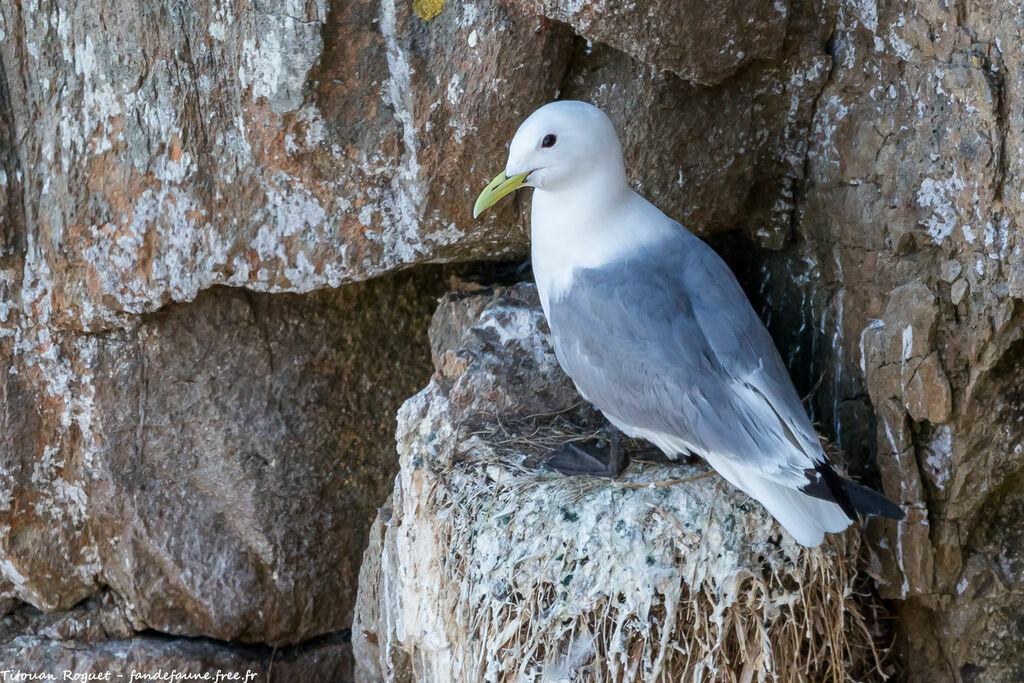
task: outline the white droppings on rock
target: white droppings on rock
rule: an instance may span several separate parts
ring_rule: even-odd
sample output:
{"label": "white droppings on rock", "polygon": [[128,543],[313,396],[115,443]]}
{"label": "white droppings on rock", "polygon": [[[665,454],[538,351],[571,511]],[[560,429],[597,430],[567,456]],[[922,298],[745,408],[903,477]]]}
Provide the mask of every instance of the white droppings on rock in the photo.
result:
{"label": "white droppings on rock", "polygon": [[308,258],[305,252],[300,251],[295,258],[295,265],[292,267],[285,268],[285,275],[293,287],[299,290],[305,291],[312,290],[317,285],[316,269],[314,265]]}
{"label": "white droppings on rock", "polygon": [[[0,575],[5,581],[10,582],[17,591],[24,590],[27,581],[26,577],[21,574],[11,560],[6,558],[0,558]],[[10,529],[4,529],[5,536]]]}
{"label": "white droppings on rock", "polygon": [[898,58],[904,61],[909,61],[912,57],[914,53],[914,49],[896,33],[894,29],[890,29],[888,37],[888,41],[893,53]]}
{"label": "white droppings on rock", "polygon": [[282,46],[275,32],[271,30],[259,38],[251,38],[244,41],[242,50],[243,62],[239,69],[239,78],[244,88],[252,86],[253,96],[269,98],[276,93],[282,80],[283,67]]}
{"label": "white droppings on rock", "polygon": [[903,535],[906,524],[905,520],[896,521],[897,529],[897,539],[895,551],[895,555],[900,572],[902,576],[902,581],[899,595],[901,600],[906,598],[909,593],[909,581],[904,561],[903,542]]}
{"label": "white droppings on rock", "polygon": [[459,104],[463,91],[460,85],[461,74],[456,73],[452,75],[447,86],[446,95],[449,104],[456,106]]}
{"label": "white droppings on rock", "polygon": [[426,235],[426,241],[433,245],[440,246],[457,244],[461,240],[466,237],[466,232],[458,228],[454,222],[447,225],[443,230],[436,230]]}
{"label": "white droppings on rock", "polygon": [[309,71],[319,58],[323,48],[321,25],[326,19],[325,0],[315,0],[316,20],[308,21],[304,20],[306,3],[298,0],[287,0],[283,14],[258,12],[255,17],[257,28],[256,36],[244,39],[238,76],[243,88],[251,87],[253,98],[267,98],[276,114],[298,109],[303,104],[303,92]]}
{"label": "white droppings on rock", "polygon": [[[899,467],[900,463],[900,457],[903,452],[897,441],[890,425],[886,419],[882,418],[881,420],[886,438],[891,448],[891,455],[894,457],[894,461]],[[900,484],[900,492],[899,499],[902,501],[905,495],[904,488],[904,477],[897,477]]]}
{"label": "white droppings on rock", "polygon": [[850,110],[848,104],[840,94],[828,96],[819,108],[812,123],[814,144],[808,151],[808,156],[816,160],[822,160],[838,169],[840,165],[840,156],[835,144],[836,127],[846,117]]}
{"label": "white droppings on rock", "polygon": [[925,461],[926,468],[937,489],[944,490],[950,474],[949,469],[952,464],[952,429],[950,425],[941,425],[936,427],[932,438],[928,443]]}
{"label": "white droppings on rock", "polygon": [[358,220],[360,224],[369,227],[372,223],[372,218],[374,214],[374,208],[370,205],[364,205],[360,210],[358,216]]}
{"label": "white droppings on rock", "polygon": [[286,238],[321,227],[326,219],[326,213],[319,201],[310,192],[300,185],[288,182],[286,178],[280,185],[269,185],[264,188],[267,199],[266,210],[270,218],[273,229]]}
{"label": "white droppings on rock", "polygon": [[395,0],[381,0],[380,26],[385,42],[389,76],[386,86],[386,95],[402,127],[402,137],[404,145],[404,156],[401,169],[393,178],[391,184],[392,192],[382,207],[392,221],[389,238],[386,243],[400,259],[411,261],[420,250],[419,220],[420,208],[425,196],[425,189],[421,183],[418,156],[417,129],[415,121],[411,82],[411,69],[406,55],[397,37]]}
{"label": "white droppings on rock", "polygon": [[195,171],[195,165],[190,153],[184,151],[178,159],[173,159],[166,154],[158,157],[154,160],[153,169],[153,176],[157,179],[164,182],[178,184],[182,183],[189,175]]}
{"label": "white droppings on rock", "polygon": [[952,175],[942,181],[931,178],[924,178],[916,195],[916,201],[919,207],[929,209],[933,212],[922,222],[926,228],[927,233],[935,244],[940,244],[953,233],[958,224],[959,211],[956,206],[956,194],[965,188],[965,183],[954,170]]}
{"label": "white droppings on rock", "polygon": [[877,33],[878,27],[878,15],[877,0],[854,0],[853,5],[853,9],[861,25],[873,34]]}
{"label": "white droppings on rock", "polygon": [[304,144],[307,149],[313,148],[324,142],[325,138],[325,123],[318,108],[314,105],[310,104],[299,110],[297,117],[298,120],[306,124],[305,133]]}
{"label": "white droppings on rock", "polygon": [[902,332],[902,350],[901,359],[903,363],[912,358],[913,354],[913,329],[912,325],[907,325]]}
{"label": "white droppings on rock", "polygon": [[[75,336],[69,341],[55,333],[52,324],[52,274],[34,235],[28,233],[19,307],[11,303],[4,321],[8,336],[14,339],[14,357],[17,361],[19,374],[30,374],[39,380],[38,388],[56,417],[55,429],[47,434],[47,441],[38,445],[39,457],[26,459],[23,464],[31,468],[29,478],[33,490],[31,511],[38,519],[79,539],[79,551],[92,558],[98,555],[94,542],[84,529],[87,501],[83,480],[67,475],[79,467],[90,470],[96,450],[102,442],[103,426],[96,411],[92,381],[95,365],[95,337]],[[13,555],[0,560],[0,576],[14,585],[13,596],[44,609],[56,609],[60,597],[37,590],[38,581],[46,582],[49,577],[23,576],[17,565],[26,558]],[[87,567],[77,566],[70,572],[81,580],[87,573],[86,584],[91,583],[94,564],[89,562]],[[0,280],[0,286],[13,284],[9,274]],[[73,453],[76,463],[68,462]],[[8,539],[9,528],[2,533]]]}
{"label": "white droppings on rock", "polygon": [[860,353],[859,362],[859,366],[863,377],[866,377],[867,373],[865,345],[865,337],[869,331],[884,328],[884,321],[880,319],[873,319],[862,329],[859,340],[859,349]]}

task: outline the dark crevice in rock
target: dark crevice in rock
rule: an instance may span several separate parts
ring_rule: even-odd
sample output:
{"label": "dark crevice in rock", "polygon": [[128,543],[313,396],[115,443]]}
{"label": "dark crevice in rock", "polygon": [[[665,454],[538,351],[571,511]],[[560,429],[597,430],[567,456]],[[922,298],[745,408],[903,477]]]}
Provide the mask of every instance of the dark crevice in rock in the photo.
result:
{"label": "dark crevice in rock", "polygon": [[986,68],[985,73],[996,99],[994,109],[996,116],[996,127],[999,137],[998,145],[996,151],[996,174],[993,180],[994,192],[994,200],[1002,203],[1006,191],[1007,169],[1009,163],[1007,145],[1007,138],[1011,134],[1007,99],[1005,71],[1006,67],[997,44],[987,46],[992,57],[985,59]]}
{"label": "dark crevice in rock", "polygon": [[[571,80],[580,62],[581,55],[589,54],[595,42],[574,34],[569,52],[569,57],[565,61],[565,68],[559,79],[555,99],[565,99],[565,93],[569,91],[572,84]],[[609,50],[615,49],[598,41],[597,44]]]}
{"label": "dark crevice in rock", "polygon": [[0,618],[0,647],[21,636],[36,636],[54,640],[74,640],[80,642],[92,642],[109,639],[122,639],[131,636],[134,632],[123,611],[119,597],[108,586],[99,586],[95,592],[65,610],[53,612],[42,611],[25,602],[21,603]]}
{"label": "dark crevice in rock", "polygon": [[15,140],[15,124],[4,54],[0,51],[0,172],[5,176],[0,184],[0,267],[5,257],[23,255],[26,246],[25,229],[25,220],[21,175],[21,166]]}
{"label": "dark crevice in rock", "polygon": [[351,629],[346,628],[336,631],[307,638],[294,643],[277,646],[260,642],[242,642],[218,639],[202,636],[191,636],[168,633],[152,629],[147,629],[135,632],[134,637],[151,639],[166,642],[188,642],[200,644],[207,644],[247,654],[252,658],[265,660],[266,663],[275,662],[293,661],[319,649],[351,644]]}
{"label": "dark crevice in rock", "polygon": [[813,376],[812,361],[814,338],[813,325],[806,325],[803,319],[805,314],[800,303],[801,292],[797,283],[789,282],[782,287],[786,297],[780,301],[764,288],[776,269],[785,269],[782,265],[795,253],[792,246],[780,251],[766,249],[751,241],[743,231],[735,230],[710,237],[707,241],[724,259],[736,275],[753,306],[771,332],[801,396],[812,394],[820,379]]}
{"label": "dark crevice in rock", "polygon": [[929,537],[933,544],[936,543],[937,522],[941,517],[935,498],[935,488],[932,477],[930,477],[926,463],[929,446],[935,427],[926,421],[916,422],[910,419],[910,447],[917,470],[917,476],[923,485],[921,491],[921,503],[926,515]]}
{"label": "dark crevice in rock", "polygon": [[174,671],[180,677],[210,680],[264,681],[270,683],[301,681],[305,683],[347,683],[353,680],[352,648],[346,632],[330,634],[308,644],[276,649],[198,638],[168,637],[164,634],[146,632],[130,638],[89,642],[51,640],[34,636],[22,637],[0,647],[0,664],[15,664],[19,670],[53,675],[57,681],[66,669],[77,673],[112,674],[112,680],[127,679],[134,673],[143,677],[162,676],[165,681]]}
{"label": "dark crevice in rock", "polygon": [[526,260],[492,261],[476,261],[468,262],[449,267],[449,283],[454,278],[460,281],[490,288],[498,286],[509,286],[522,282],[528,282],[533,281],[531,262]]}

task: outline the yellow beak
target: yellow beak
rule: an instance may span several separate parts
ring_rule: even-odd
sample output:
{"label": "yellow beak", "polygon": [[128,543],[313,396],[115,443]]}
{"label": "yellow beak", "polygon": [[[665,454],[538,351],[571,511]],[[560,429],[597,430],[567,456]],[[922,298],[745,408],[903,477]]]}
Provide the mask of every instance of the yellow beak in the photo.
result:
{"label": "yellow beak", "polygon": [[508,177],[502,172],[490,182],[480,194],[474,204],[473,215],[475,219],[485,210],[497,203],[500,199],[523,186],[525,179],[529,172]]}

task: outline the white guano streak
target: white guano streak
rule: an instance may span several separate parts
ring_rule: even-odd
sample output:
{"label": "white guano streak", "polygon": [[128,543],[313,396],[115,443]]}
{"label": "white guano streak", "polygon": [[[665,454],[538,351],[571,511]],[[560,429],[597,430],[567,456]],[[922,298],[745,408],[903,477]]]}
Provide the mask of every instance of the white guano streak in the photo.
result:
{"label": "white guano streak", "polygon": [[394,236],[397,242],[394,247],[404,261],[412,260],[417,250],[418,237],[417,233],[419,208],[423,201],[424,192],[419,180],[420,172],[418,161],[415,120],[411,81],[411,67],[397,40],[396,8],[394,0],[382,0],[380,18],[381,32],[385,40],[389,76],[386,90],[387,96],[402,127],[404,154],[401,171],[392,179],[393,203],[392,209],[398,219]]}

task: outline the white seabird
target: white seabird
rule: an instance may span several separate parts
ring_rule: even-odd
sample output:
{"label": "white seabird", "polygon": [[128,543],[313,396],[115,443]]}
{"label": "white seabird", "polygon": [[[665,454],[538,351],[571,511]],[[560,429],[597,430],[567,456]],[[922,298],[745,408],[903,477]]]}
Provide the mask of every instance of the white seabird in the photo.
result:
{"label": "white seabird", "polygon": [[[831,467],[771,337],[751,306],[730,269],[710,247],[628,187],[619,139],[611,122],[601,110],[584,102],[561,101],[542,106],[521,124],[511,143],[506,169],[478,196],[474,216],[519,187],[532,187],[532,263],[540,299],[550,327],[557,358],[582,395],[624,433],[650,441],[670,457],[691,453],[701,456],[730,483],[758,500],[799,543],[810,547],[821,543],[825,534],[845,530],[859,511],[900,519],[903,511],[878,493],[843,478]],[[617,475],[624,465],[614,445],[602,459],[579,448],[556,456],[548,463],[563,473]]]}

